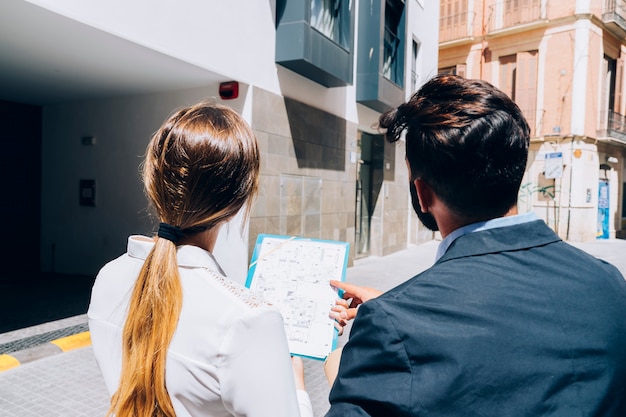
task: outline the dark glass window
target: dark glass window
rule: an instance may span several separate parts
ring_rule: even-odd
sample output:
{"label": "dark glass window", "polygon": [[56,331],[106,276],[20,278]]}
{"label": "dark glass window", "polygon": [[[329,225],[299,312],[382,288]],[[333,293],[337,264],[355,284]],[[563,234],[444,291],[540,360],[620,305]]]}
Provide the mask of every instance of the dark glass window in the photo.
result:
{"label": "dark glass window", "polygon": [[418,78],[417,67],[419,48],[419,44],[416,40],[412,40],[412,50],[411,73],[411,91],[416,91],[417,89]]}
{"label": "dark glass window", "polygon": [[311,26],[331,40],[345,49],[350,49],[350,31],[352,0],[311,0]]}
{"label": "dark glass window", "polygon": [[383,76],[398,85],[403,85],[403,62],[401,62],[399,51],[400,43],[400,35],[399,31],[402,14],[402,4],[398,2],[387,1],[385,9],[384,51],[383,64]]}

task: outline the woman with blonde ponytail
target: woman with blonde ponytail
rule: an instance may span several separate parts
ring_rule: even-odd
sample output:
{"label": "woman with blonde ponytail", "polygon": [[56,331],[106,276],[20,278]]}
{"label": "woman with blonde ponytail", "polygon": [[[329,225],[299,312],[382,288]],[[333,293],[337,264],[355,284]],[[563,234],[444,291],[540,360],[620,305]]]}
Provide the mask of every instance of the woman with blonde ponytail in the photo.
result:
{"label": "woman with blonde ponytail", "polygon": [[168,118],[149,143],[143,165],[144,191],[160,222],[156,237],[130,235],[126,253],[102,267],[93,288],[88,314],[93,350],[111,397],[110,415],[121,417],[241,416],[278,417],[312,416],[311,404],[304,388],[303,366],[299,358],[290,358],[280,312],[253,295],[245,288],[228,279],[212,254],[220,227],[243,209],[248,213],[250,201],[257,191],[259,174],[259,152],[254,134],[244,120],[229,107],[204,102],[179,110]]}

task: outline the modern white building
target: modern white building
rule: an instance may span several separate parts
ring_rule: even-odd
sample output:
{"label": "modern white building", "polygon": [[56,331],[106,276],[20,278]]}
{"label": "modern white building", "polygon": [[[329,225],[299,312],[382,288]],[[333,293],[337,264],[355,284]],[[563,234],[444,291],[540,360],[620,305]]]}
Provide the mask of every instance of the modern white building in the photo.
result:
{"label": "modern white building", "polygon": [[[0,120],[3,124],[1,163],[3,189],[3,265],[10,270],[51,271],[72,274],[94,274],[105,262],[124,253],[129,234],[150,234],[156,221],[148,214],[138,168],[151,135],[175,108],[208,99],[227,104],[241,113],[255,130],[262,152],[261,189],[248,223],[242,225],[240,219],[224,229],[220,239],[230,242],[215,253],[231,277],[244,279],[250,252],[258,233],[287,234],[351,242],[351,260],[366,255],[386,255],[433,236],[418,226],[410,209],[403,146],[386,144],[374,125],[382,111],[403,101],[426,80],[438,72],[439,2],[428,0],[235,0],[223,1],[167,0],[3,0],[0,6]],[[17,265],[14,260],[27,254],[29,265]]]}

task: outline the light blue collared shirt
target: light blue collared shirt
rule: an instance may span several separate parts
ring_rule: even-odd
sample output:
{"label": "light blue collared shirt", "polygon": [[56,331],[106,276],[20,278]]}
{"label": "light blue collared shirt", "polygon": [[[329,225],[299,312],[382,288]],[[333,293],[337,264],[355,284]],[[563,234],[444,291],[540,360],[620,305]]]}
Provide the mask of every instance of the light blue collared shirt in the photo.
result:
{"label": "light blue collared shirt", "polygon": [[491,229],[495,228],[515,225],[533,221],[539,219],[534,212],[528,212],[528,213],[496,218],[491,220],[474,223],[459,228],[455,230],[443,239],[439,245],[436,255],[435,262],[443,256],[451,244],[458,238],[469,233]]}

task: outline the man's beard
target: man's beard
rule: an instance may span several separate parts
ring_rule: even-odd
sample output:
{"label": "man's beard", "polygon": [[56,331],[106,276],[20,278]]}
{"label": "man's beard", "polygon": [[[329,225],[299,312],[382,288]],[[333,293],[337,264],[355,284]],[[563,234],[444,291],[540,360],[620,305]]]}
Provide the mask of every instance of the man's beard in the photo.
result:
{"label": "man's beard", "polygon": [[434,232],[439,230],[438,226],[434,217],[430,213],[426,213],[422,212],[416,190],[416,186],[412,180],[409,185],[412,203],[414,209],[416,213],[418,218],[425,227],[430,230]]}

